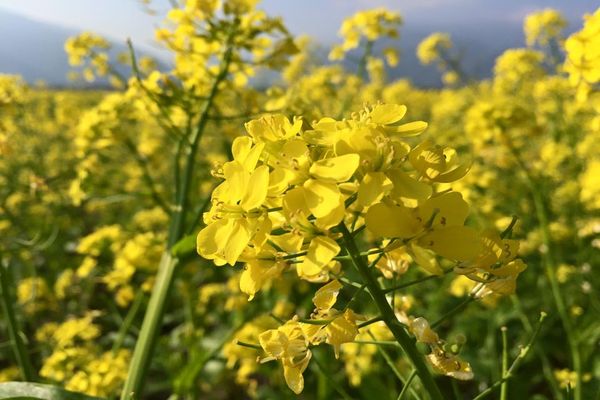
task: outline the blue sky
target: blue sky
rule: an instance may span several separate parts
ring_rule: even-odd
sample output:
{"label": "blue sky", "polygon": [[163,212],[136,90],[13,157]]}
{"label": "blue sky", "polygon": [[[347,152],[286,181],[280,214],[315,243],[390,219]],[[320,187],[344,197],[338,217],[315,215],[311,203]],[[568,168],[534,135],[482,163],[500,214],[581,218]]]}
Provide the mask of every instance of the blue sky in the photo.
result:
{"label": "blue sky", "polygon": [[[431,26],[433,31],[437,25],[442,29],[449,24],[472,24],[474,20],[512,23],[522,20],[523,16],[534,10],[549,7],[556,8],[562,11],[572,23],[573,27],[578,26],[581,15],[598,7],[598,0],[415,0],[263,0],[261,7],[273,15],[281,15],[292,32],[297,34],[304,33],[319,38],[321,42],[330,43],[336,39],[336,33],[341,21],[358,10],[382,6],[401,12],[404,17],[406,26]],[[122,42],[130,36],[136,45],[146,47],[153,46],[153,30],[160,22],[161,16],[168,8],[168,0],[154,0],[153,5],[160,15],[154,16],[146,14],[139,0],[0,0],[0,8],[38,20],[80,30],[92,30]]]}

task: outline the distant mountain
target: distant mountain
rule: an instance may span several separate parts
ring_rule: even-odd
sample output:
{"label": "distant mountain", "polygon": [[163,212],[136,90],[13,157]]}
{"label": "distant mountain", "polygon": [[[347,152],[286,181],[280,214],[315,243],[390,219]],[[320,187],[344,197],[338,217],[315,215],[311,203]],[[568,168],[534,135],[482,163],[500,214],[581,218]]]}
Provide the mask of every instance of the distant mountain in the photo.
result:
{"label": "distant mountain", "polygon": [[[0,10],[0,73],[15,74],[21,75],[25,80],[31,83],[42,80],[51,86],[72,86],[73,82],[67,80],[67,73],[72,69],[68,63],[67,56],[64,50],[64,43],[68,37],[79,34],[81,30],[70,29],[49,23],[35,21],[20,15]],[[113,43],[111,56],[128,50],[124,43]],[[78,82],[77,86],[101,86],[107,83],[100,81],[90,85]],[[127,67],[118,67],[120,73],[129,74]]]}
{"label": "distant mountain", "polygon": [[[417,85],[427,87],[440,87],[440,75],[434,66],[421,66],[415,55],[416,47],[421,40],[433,31],[449,32],[457,48],[463,56],[463,66],[469,76],[479,79],[489,77],[496,57],[508,48],[523,46],[524,40],[520,21],[499,20],[495,21],[484,21],[466,16],[462,22],[455,19],[427,25],[407,22],[401,29],[400,46],[401,53],[399,66],[389,71],[391,78],[408,77]],[[49,85],[60,86],[71,84],[66,77],[70,69],[63,47],[65,41],[68,37],[80,33],[78,31],[47,23],[35,21],[19,15],[0,10],[0,73],[20,74],[28,81],[45,80]],[[113,54],[126,50],[124,44],[115,43]]]}

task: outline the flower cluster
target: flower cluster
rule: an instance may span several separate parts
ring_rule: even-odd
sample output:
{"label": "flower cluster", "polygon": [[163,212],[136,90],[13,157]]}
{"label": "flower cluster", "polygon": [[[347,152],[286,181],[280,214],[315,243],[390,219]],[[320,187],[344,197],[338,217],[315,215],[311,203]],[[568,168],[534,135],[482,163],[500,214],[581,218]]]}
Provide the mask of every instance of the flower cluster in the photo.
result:
{"label": "flower cluster", "polygon": [[527,45],[532,46],[536,44],[543,46],[547,46],[553,41],[561,40],[562,31],[567,25],[567,21],[557,10],[551,9],[546,9],[541,11],[532,13],[525,18],[524,25],[524,31]]}
{"label": "flower cluster", "polygon": [[[264,332],[259,337],[261,346],[268,356],[262,360],[281,360],[288,386],[298,394],[303,388],[302,374],[311,359],[310,346],[325,343],[332,345],[337,355],[342,343],[352,342],[358,333],[357,321],[363,318],[346,307],[342,312],[332,308],[343,285],[335,278],[344,275],[340,226],[351,226],[356,234],[366,228],[376,248],[367,251],[368,255],[379,254],[377,262],[385,277],[406,272],[396,268],[399,256],[414,262],[429,274],[444,274],[446,268],[438,260],[437,255],[456,263],[456,272],[485,284],[485,295],[495,293],[500,295],[514,293],[514,280],[524,268],[522,261],[516,260],[517,248],[514,241],[504,241],[492,233],[481,233],[465,224],[469,209],[459,192],[438,189],[439,185],[457,181],[468,172],[470,163],[460,158],[453,148],[436,145],[428,139],[412,147],[408,140],[426,130],[427,124],[421,121],[402,123],[407,107],[393,104],[379,104],[366,108],[344,121],[326,118],[310,123],[300,118],[289,119],[282,115],[267,115],[246,124],[247,136],[235,138],[232,147],[233,160],[214,168],[214,175],[225,179],[212,193],[212,207],[204,216],[205,227],[197,236],[197,253],[219,265],[245,263],[240,279],[240,289],[252,299],[258,292],[289,270],[294,270],[299,278],[311,282],[330,282],[318,290],[313,300],[316,307],[306,325],[293,318],[278,328]],[[446,371],[438,348],[436,357],[430,359],[439,371]]]}
{"label": "flower cluster", "polygon": [[600,10],[596,10],[595,13],[585,16],[584,25],[582,29],[568,37],[565,43],[566,58],[564,67],[569,76],[571,82],[580,88],[580,98],[585,99],[589,91],[600,82],[600,46],[599,42],[600,30]]}
{"label": "flower cluster", "polygon": [[[351,17],[345,19],[340,29],[339,34],[344,40],[342,44],[333,47],[329,55],[330,60],[338,60],[343,59],[346,53],[359,47],[364,39],[368,46],[367,57],[371,56],[371,47],[374,42],[381,38],[397,39],[399,35],[398,29],[402,22],[400,14],[381,8],[358,12]],[[391,66],[396,66],[398,62],[398,53],[396,49],[392,47],[383,48],[383,54],[387,62]]]}

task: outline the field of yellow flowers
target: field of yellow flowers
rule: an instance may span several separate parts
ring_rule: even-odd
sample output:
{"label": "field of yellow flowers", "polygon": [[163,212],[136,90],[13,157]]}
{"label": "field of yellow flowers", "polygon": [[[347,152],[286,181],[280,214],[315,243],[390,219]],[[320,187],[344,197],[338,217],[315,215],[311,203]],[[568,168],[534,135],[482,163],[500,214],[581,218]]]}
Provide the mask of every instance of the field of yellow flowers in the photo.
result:
{"label": "field of yellow flowers", "polygon": [[[397,64],[400,56],[392,44],[401,39],[402,16],[385,9],[364,10],[344,21],[329,63],[318,62],[311,39],[291,36],[282,21],[256,9],[255,0],[193,1],[176,2],[155,37],[173,54],[173,69],[165,73],[148,57],[137,56],[135,44],[118,60],[109,59],[110,42],[89,32],[69,39],[64,46],[75,72],[87,80],[109,79],[115,89],[101,91],[51,90],[27,85],[17,76],[0,75],[0,383],[0,399],[29,398],[50,400],[223,399],[600,399],[600,83],[600,10],[584,17],[582,29],[565,37],[565,19],[554,9],[535,11],[524,20],[526,43],[497,57],[492,80],[472,81],[463,71],[459,55],[448,33],[432,33],[417,47],[419,61],[438,66],[445,88],[424,90],[403,79],[387,80],[385,67]],[[268,71],[277,76],[269,88],[256,88],[250,78]],[[130,77],[118,72],[118,61],[130,65]]]}

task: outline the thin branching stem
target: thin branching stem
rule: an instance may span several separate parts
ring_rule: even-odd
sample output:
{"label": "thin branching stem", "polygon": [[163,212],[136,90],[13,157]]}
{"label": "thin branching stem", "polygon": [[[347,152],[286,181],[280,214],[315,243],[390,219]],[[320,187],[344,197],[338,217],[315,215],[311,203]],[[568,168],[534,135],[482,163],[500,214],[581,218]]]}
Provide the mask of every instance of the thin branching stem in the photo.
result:
{"label": "thin branching stem", "polygon": [[443,397],[437,385],[422,356],[417,349],[415,342],[404,329],[387,300],[384,292],[371,272],[364,258],[360,256],[360,253],[352,235],[343,222],[339,224],[339,228],[342,233],[347,252],[351,256],[352,262],[362,277],[384,321],[401,347],[416,369],[424,388],[428,393],[432,400],[441,400]]}
{"label": "thin branching stem", "polygon": [[529,341],[525,347],[521,348],[520,352],[506,372],[501,378],[488,388],[475,397],[473,400],[480,400],[488,396],[505,382],[515,377],[516,372],[520,365],[527,356],[529,352],[535,343],[547,314],[542,312],[538,321],[536,328],[531,336]]}

